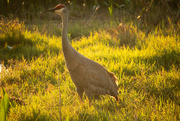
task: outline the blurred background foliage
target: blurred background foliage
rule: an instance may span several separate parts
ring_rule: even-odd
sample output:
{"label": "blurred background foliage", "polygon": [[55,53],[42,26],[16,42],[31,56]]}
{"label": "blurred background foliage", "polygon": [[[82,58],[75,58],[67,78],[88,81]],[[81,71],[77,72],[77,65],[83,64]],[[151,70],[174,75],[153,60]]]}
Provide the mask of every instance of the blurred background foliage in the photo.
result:
{"label": "blurred background foliage", "polygon": [[157,7],[160,8],[161,8],[162,11],[166,11],[171,14],[175,11],[178,12],[179,12],[180,3],[179,0],[68,0],[44,0],[0,0],[0,14],[3,15],[7,15],[11,13],[14,14],[21,16],[22,12],[23,11],[27,11],[31,12],[33,11],[37,12],[40,8],[48,8],[60,3],[67,4],[79,5],[79,7],[87,6],[86,7],[86,8],[90,8],[96,5],[98,5],[101,7],[110,7],[111,5],[115,8],[124,8],[135,12],[135,11],[140,9],[140,10],[144,9],[146,11],[150,10],[148,9],[153,9]]}
{"label": "blurred background foliage", "polygon": [[41,18],[40,14],[39,16],[40,11],[53,7],[59,3],[64,4],[69,8],[71,12],[71,16],[75,17],[79,17],[83,15],[80,13],[87,14],[83,11],[90,11],[95,13],[100,7],[100,10],[106,10],[113,19],[122,15],[118,15],[115,13],[125,10],[127,13],[126,18],[130,18],[129,14],[130,15],[134,17],[130,19],[132,19],[138,21],[138,26],[141,30],[145,30],[146,34],[148,34],[151,30],[159,25],[161,26],[161,28],[170,26],[176,29],[173,30],[175,31],[179,31],[180,17],[180,0],[60,0],[7,0],[0,0],[0,18],[4,18],[4,16],[12,18],[16,18],[17,16],[20,20],[22,19],[31,20],[34,18]]}

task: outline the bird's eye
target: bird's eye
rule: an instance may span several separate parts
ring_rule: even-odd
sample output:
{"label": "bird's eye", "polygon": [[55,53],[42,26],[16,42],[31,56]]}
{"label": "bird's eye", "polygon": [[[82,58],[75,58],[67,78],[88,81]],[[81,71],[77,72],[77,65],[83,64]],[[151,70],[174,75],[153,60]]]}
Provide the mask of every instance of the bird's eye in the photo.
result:
{"label": "bird's eye", "polygon": [[60,4],[56,6],[55,9],[58,10],[65,7],[63,6],[65,5]]}

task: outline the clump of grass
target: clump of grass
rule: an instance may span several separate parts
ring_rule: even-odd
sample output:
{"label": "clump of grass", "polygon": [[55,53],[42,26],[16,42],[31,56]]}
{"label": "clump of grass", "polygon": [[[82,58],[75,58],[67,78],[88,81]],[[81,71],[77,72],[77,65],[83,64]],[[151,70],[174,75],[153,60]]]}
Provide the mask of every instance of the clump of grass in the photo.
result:
{"label": "clump of grass", "polygon": [[0,47],[3,48],[6,46],[4,45],[8,45],[12,46],[16,45],[21,44],[24,42],[24,37],[23,32],[25,31],[25,27],[24,24],[19,22],[18,19],[13,20],[8,22],[5,22],[2,18],[0,25],[1,36],[1,40],[0,40],[1,42]]}
{"label": "clump of grass", "polygon": [[116,27],[112,27],[114,28],[107,30],[107,31],[115,42],[116,44],[116,45],[129,47],[132,48],[130,47],[135,47],[135,46],[139,48],[139,50],[142,46],[143,42],[143,40],[145,36],[143,32],[136,30],[138,29],[131,25],[125,25],[121,23]]}

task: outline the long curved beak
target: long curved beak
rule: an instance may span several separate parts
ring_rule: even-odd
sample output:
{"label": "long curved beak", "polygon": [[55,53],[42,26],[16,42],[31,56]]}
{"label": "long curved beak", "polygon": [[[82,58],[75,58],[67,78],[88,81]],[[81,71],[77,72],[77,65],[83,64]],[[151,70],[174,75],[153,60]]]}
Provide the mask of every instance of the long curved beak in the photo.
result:
{"label": "long curved beak", "polygon": [[39,13],[53,12],[55,11],[55,8],[51,8],[47,10],[45,10]]}

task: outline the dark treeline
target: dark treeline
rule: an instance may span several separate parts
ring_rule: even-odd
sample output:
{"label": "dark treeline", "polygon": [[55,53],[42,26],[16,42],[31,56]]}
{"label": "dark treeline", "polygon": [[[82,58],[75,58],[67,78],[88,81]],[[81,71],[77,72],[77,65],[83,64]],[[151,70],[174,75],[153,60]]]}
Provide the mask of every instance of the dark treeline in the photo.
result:
{"label": "dark treeline", "polygon": [[58,4],[64,4],[69,8],[79,8],[78,11],[84,10],[91,11],[98,6],[103,9],[103,8],[108,11],[109,10],[110,15],[113,16],[112,13],[113,15],[114,10],[123,9],[127,10],[130,13],[134,16],[133,20],[139,20],[139,27],[141,30],[145,30],[147,34],[155,27],[162,23],[166,26],[169,24],[174,27],[176,31],[179,31],[179,23],[178,25],[180,18],[180,0],[0,0],[0,18],[4,16],[9,17],[9,16],[18,17],[18,18],[32,20],[32,18],[38,17],[40,11],[53,7]]}
{"label": "dark treeline", "polygon": [[171,12],[172,10],[177,11],[179,10],[180,4],[179,0],[60,0],[62,1],[58,0],[0,0],[0,14],[3,15],[7,15],[10,13],[19,15],[23,10],[35,11],[42,7],[47,8],[48,8],[60,3],[67,4],[71,3],[72,4],[81,6],[84,4],[85,4],[87,8],[93,7],[94,5],[98,5],[102,7],[108,7],[112,5],[116,8],[120,7],[123,8],[130,10],[142,9],[145,7],[161,7],[162,9],[166,9],[170,11]]}

